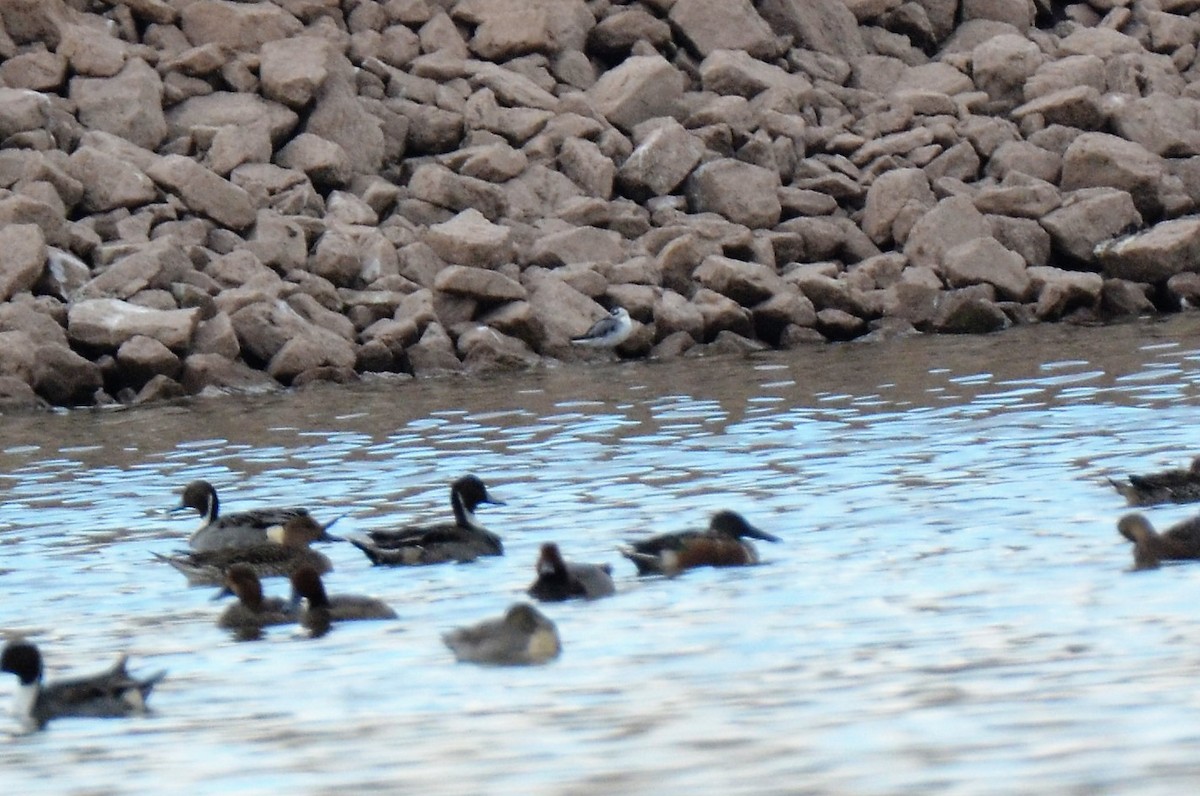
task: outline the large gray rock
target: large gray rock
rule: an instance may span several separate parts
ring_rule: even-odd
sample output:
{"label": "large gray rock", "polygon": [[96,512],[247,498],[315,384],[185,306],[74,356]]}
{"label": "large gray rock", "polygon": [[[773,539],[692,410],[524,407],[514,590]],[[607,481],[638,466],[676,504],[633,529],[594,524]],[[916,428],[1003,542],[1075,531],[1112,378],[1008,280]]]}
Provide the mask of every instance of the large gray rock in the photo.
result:
{"label": "large gray rock", "polygon": [[476,268],[459,265],[450,265],[439,271],[434,286],[438,291],[469,298],[486,304],[520,300],[526,299],[527,294],[526,289],[519,283],[501,273],[483,268]]}
{"label": "large gray rock", "polygon": [[867,49],[854,16],[842,0],[763,0],[760,4],[760,12],[776,31],[793,36],[797,46],[850,59],[867,54]]}
{"label": "large gray rock", "polygon": [[328,75],[327,61],[331,55],[331,47],[325,39],[307,36],[265,42],[261,48],[259,72],[263,95],[270,99],[296,109],[304,108],[314,97]]}
{"label": "large gray rock", "polygon": [[733,159],[726,158],[708,162],[693,171],[687,185],[688,202],[695,212],[715,212],[733,222],[753,229],[774,227],[779,221],[783,209],[778,194],[780,180],[778,172]]}
{"label": "large gray rock", "polygon": [[459,175],[438,164],[428,163],[418,167],[409,181],[409,190],[412,196],[442,207],[458,212],[473,208],[489,220],[494,221],[505,215],[508,208],[507,200],[503,189],[491,183],[476,178]]}
{"label": "large gray rock", "polygon": [[1125,233],[1141,225],[1142,220],[1128,192],[1109,188],[1092,188],[1075,191],[1065,196],[1062,205],[1040,220],[1041,225],[1050,233],[1054,249],[1072,259],[1084,263],[1095,263],[1094,250],[1097,244]]}
{"label": "large gray rock", "polygon": [[1105,276],[1137,282],[1158,283],[1182,272],[1200,270],[1200,218],[1189,217],[1162,222],[1145,231],[1118,239],[1104,242],[1097,247],[1096,254],[1103,267]]}
{"label": "large gray rock", "polygon": [[178,196],[188,208],[234,230],[246,229],[256,221],[256,210],[247,192],[193,160],[181,155],[169,155],[162,158],[147,171],[148,176],[160,185]]}
{"label": "large gray rock", "polygon": [[931,210],[923,215],[913,226],[908,235],[904,248],[904,253],[914,265],[926,266],[936,270],[940,269],[945,252],[958,245],[977,238],[991,237],[991,228],[984,216],[975,208],[970,199],[964,196],[952,196],[942,200]]}
{"label": "large gray rock", "polygon": [[484,59],[500,61],[533,52],[552,54],[567,50],[582,50],[589,30],[596,22],[582,0],[461,0],[453,5],[454,19],[474,26],[474,34],[469,43],[471,50]]}
{"label": "large gray rock", "polygon": [[0,301],[8,301],[17,293],[31,290],[42,274],[47,262],[47,249],[44,235],[38,226],[30,224],[13,224],[0,227],[0,249],[4,254],[0,261]]}
{"label": "large gray rock", "polygon": [[158,195],[158,190],[153,181],[137,166],[112,154],[91,146],[81,146],[70,155],[68,166],[71,174],[83,184],[84,191],[81,201],[81,209],[89,213],[106,212],[121,207],[132,208],[153,202]]}
{"label": "large gray rock", "polygon": [[1150,152],[1139,144],[1105,133],[1086,133],[1078,136],[1069,146],[1064,154],[1060,188],[1065,191],[1104,186],[1129,192],[1142,217],[1156,217],[1162,210],[1160,186],[1167,169],[1162,158]]}
{"label": "large gray rock", "polygon": [[686,77],[676,67],[659,55],[647,56],[636,56],[625,59],[619,66],[604,73],[586,93],[596,111],[617,127],[630,132],[640,122],[663,115],[675,115],[683,96]]}
{"label": "large gray rock", "polygon": [[34,362],[33,387],[37,393],[51,403],[60,406],[71,406],[92,404],[96,393],[104,385],[100,367],[66,346],[55,343],[36,344],[34,351]]}
{"label": "large gray rock", "polygon": [[1200,101],[1190,97],[1171,96],[1164,93],[1155,93],[1148,96],[1117,103],[1112,109],[1111,120],[1113,130],[1123,138],[1135,142],[1154,154],[1166,157],[1181,157],[1200,154]]}
{"label": "large gray rock", "polygon": [[861,225],[863,231],[878,245],[883,245],[892,240],[902,241],[905,236],[893,228],[897,219],[903,215],[922,215],[938,203],[924,170],[913,168],[899,168],[882,173],[868,188]]}
{"label": "large gray rock", "polygon": [[493,268],[509,261],[513,258],[512,231],[509,227],[491,223],[478,211],[473,208],[463,211],[447,222],[430,226],[423,237],[425,241],[445,262],[480,268]]}
{"label": "large gray rock", "polygon": [[769,58],[778,55],[781,48],[771,27],[757,12],[751,0],[676,0],[669,12],[669,19],[690,46],[703,58],[718,50],[741,50],[756,58]]}
{"label": "large gray rock", "polygon": [[126,341],[138,335],[152,338],[173,351],[187,350],[200,317],[200,309],[162,310],[152,309],[113,298],[79,300],[69,309],[67,332],[72,342],[101,349],[116,350]]}
{"label": "large gray rock", "polygon": [[111,133],[150,150],[157,149],[169,131],[162,109],[162,83],[157,73],[140,59],[132,59],[118,75],[110,78],[75,78],[70,81],[69,96],[78,108],[79,121],[87,127]]}
{"label": "large gray rock", "polygon": [[693,274],[699,285],[730,298],[747,307],[751,307],[786,291],[784,282],[772,268],[758,263],[747,262],[714,255],[707,258]]}
{"label": "large gray rock", "polygon": [[1025,301],[1029,296],[1031,284],[1024,259],[1017,253],[1007,249],[992,237],[981,237],[957,245],[947,250],[943,256],[943,273],[950,287],[964,287],[975,284],[991,284],[1003,298],[1014,301]]}
{"label": "large gray rock", "polygon": [[529,263],[552,268],[575,263],[620,262],[625,258],[625,248],[623,238],[616,232],[588,226],[583,226],[550,233],[538,238],[528,251]]}
{"label": "large gray rock", "polygon": [[661,121],[640,143],[622,164],[617,174],[617,180],[625,195],[640,201],[656,196],[662,196],[673,192],[686,178],[699,162],[705,151],[704,143],[673,119],[666,119]]}
{"label": "large gray rock", "polygon": [[180,12],[179,26],[192,44],[199,45],[214,43],[231,52],[243,52],[257,54],[266,42],[295,36],[301,32],[304,24],[284,8],[272,2],[228,2],[222,0],[188,3]]}

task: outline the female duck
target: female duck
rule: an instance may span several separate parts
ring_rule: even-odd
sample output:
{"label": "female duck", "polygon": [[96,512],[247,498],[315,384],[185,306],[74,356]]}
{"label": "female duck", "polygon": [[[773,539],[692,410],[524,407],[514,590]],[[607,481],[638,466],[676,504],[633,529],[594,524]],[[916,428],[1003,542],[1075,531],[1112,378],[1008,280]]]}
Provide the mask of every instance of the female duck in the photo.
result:
{"label": "female duck", "polygon": [[268,529],[285,523],[294,516],[308,513],[304,508],[265,508],[223,515],[219,515],[219,502],[215,488],[207,481],[197,480],[188,484],[183,491],[181,503],[170,511],[175,512],[193,509],[201,515],[201,525],[190,537],[189,544],[192,549],[200,551],[211,550],[227,547],[247,546],[265,543]]}
{"label": "female duck", "polygon": [[244,638],[257,638],[264,627],[276,625],[297,623],[298,613],[294,604],[275,597],[265,599],[259,577],[252,566],[240,562],[230,566],[225,575],[225,587],[212,598],[216,600],[231,594],[237,596],[238,602],[228,607],[218,619],[218,626],[233,631]]}
{"label": "female duck", "polygon": [[1190,518],[1172,526],[1162,533],[1156,532],[1146,517],[1138,512],[1124,515],[1118,522],[1118,529],[1122,536],[1134,543],[1135,569],[1155,569],[1162,560],[1177,560],[1200,559],[1200,517]]}
{"label": "female duck", "polygon": [[734,511],[724,510],[714,514],[706,531],[689,531],[653,536],[618,549],[637,566],[639,575],[656,574],[674,575],[687,569],[704,566],[722,567],[755,564],[759,561],[757,550],[747,539],[752,538],[779,543],[779,538],[756,528]]}
{"label": "female duck", "polygon": [[288,576],[299,567],[308,565],[325,574],[333,569],[332,564],[326,556],[309,548],[310,543],[317,540],[333,541],[337,539],[327,533],[328,525],[322,527],[307,513],[293,515],[281,526],[274,526],[265,530],[265,540],[261,543],[244,547],[230,547],[199,551],[173,556],[154,555],[159,559],[170,564],[185,575],[190,585],[223,585],[226,571],[235,564],[248,565],[259,578]]}
{"label": "female duck", "polygon": [[350,539],[375,565],[416,565],[442,563],[451,561],[468,562],[482,556],[503,556],[503,547],[500,537],[477,522],[474,512],[480,504],[504,505],[502,501],[491,498],[482,480],[473,475],[466,475],[453,482],[450,493],[454,522],[428,526],[404,528],[396,531],[370,531],[367,539]]}
{"label": "female duck", "polygon": [[542,601],[563,601],[575,598],[591,600],[611,595],[615,592],[610,565],[569,562],[564,560],[557,545],[553,543],[542,544],[539,560],[536,566],[537,578],[526,592],[533,598]]}
{"label": "female duck", "polygon": [[0,670],[16,675],[19,681],[15,713],[26,729],[41,729],[51,719],[70,716],[99,718],[120,717],[146,711],[146,702],[152,689],[166,675],[165,670],[143,679],[134,678],[126,672],[126,657],[122,656],[109,670],[93,675],[43,685],[43,664],[39,650],[30,642],[14,641],[7,644],[0,655]]}
{"label": "female duck", "polygon": [[1143,475],[1128,475],[1125,483],[1109,479],[1117,491],[1124,496],[1129,506],[1145,506],[1166,503],[1184,503],[1200,501],[1200,456],[1193,458],[1191,465],[1188,469],[1174,469]]}
{"label": "female duck", "polygon": [[555,624],[527,603],[517,603],[510,607],[502,618],[487,620],[475,625],[454,630],[443,635],[443,641],[452,651],[458,661],[492,665],[526,665],[546,663],[561,654],[561,646]]}
{"label": "female duck", "polygon": [[299,621],[315,635],[323,635],[334,621],[389,619],[397,618],[396,612],[380,600],[364,596],[350,595],[327,595],[319,574],[314,568],[305,566],[298,569],[291,575],[294,602],[307,601]]}

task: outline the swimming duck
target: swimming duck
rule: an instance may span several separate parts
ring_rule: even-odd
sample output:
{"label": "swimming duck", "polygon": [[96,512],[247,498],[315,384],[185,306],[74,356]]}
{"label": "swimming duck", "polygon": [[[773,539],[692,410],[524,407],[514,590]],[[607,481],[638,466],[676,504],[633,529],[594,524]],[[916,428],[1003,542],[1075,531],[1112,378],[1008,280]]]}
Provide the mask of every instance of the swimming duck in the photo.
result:
{"label": "swimming duck", "polygon": [[318,572],[313,567],[303,566],[291,574],[294,603],[303,600],[307,603],[301,613],[300,622],[315,635],[323,635],[334,621],[389,619],[397,618],[396,612],[380,600],[369,597],[353,595],[328,595]]}
{"label": "swimming duck", "polygon": [[200,552],[227,547],[250,546],[267,542],[266,533],[269,528],[283,524],[292,517],[309,513],[304,508],[265,508],[222,515],[219,514],[219,503],[216,490],[208,481],[197,480],[188,484],[183,491],[181,503],[170,511],[177,512],[193,509],[201,515],[202,525],[189,537],[189,547]]}
{"label": "swimming duck", "polygon": [[1134,543],[1135,569],[1145,569],[1156,568],[1162,560],[1177,560],[1200,559],[1200,516],[1187,519],[1172,526],[1162,533],[1156,532],[1146,517],[1139,513],[1132,513],[1121,517],[1118,523],[1118,529],[1122,536]]}
{"label": "swimming duck", "polygon": [[1146,506],[1164,503],[1184,503],[1200,501],[1200,455],[1193,458],[1191,465],[1188,469],[1172,469],[1144,475],[1127,475],[1127,484],[1113,479],[1109,479],[1118,492],[1125,497],[1129,506]]}
{"label": "swimming duck", "polygon": [[242,563],[235,563],[226,570],[224,588],[212,598],[217,599],[233,594],[239,601],[226,609],[217,620],[217,626],[234,631],[242,638],[252,639],[261,636],[261,629],[268,626],[297,623],[299,614],[294,604],[277,597],[269,598],[264,597],[260,579],[252,566]]}
{"label": "swimming duck", "polygon": [[453,482],[449,493],[455,522],[429,526],[404,528],[396,531],[370,531],[367,539],[348,539],[376,565],[421,565],[453,561],[468,562],[482,556],[503,556],[503,547],[500,537],[477,522],[474,513],[480,504],[505,505],[502,501],[491,498],[482,480],[473,475],[466,475]]}
{"label": "swimming duck", "polygon": [[615,348],[625,341],[633,332],[633,322],[628,312],[625,308],[618,306],[611,309],[610,314],[593,324],[583,335],[570,339],[573,344],[586,347],[601,348]]}
{"label": "swimming duck", "polygon": [[511,606],[502,618],[487,620],[472,626],[456,629],[443,635],[443,641],[452,651],[458,661],[492,665],[525,665],[545,663],[561,654],[561,646],[555,625],[528,603],[518,603]]}
{"label": "swimming duck", "polygon": [[0,654],[0,670],[16,675],[19,681],[15,713],[26,729],[41,729],[52,719],[71,716],[100,718],[119,717],[146,711],[146,702],[152,689],[167,673],[162,671],[143,679],[134,678],[126,672],[126,656],[121,656],[109,670],[93,675],[43,685],[43,661],[35,644],[19,640],[9,642]]}
{"label": "swimming duck", "polygon": [[564,560],[557,545],[553,543],[542,544],[540,555],[536,566],[537,578],[526,592],[533,598],[542,601],[562,601],[574,598],[595,599],[613,594],[615,590],[611,574],[611,566],[607,564],[593,564],[570,562]]}
{"label": "swimming duck", "polygon": [[620,552],[637,566],[639,575],[658,574],[674,575],[686,569],[704,566],[722,567],[754,564],[759,562],[757,551],[746,537],[779,543],[779,538],[756,528],[735,512],[723,509],[712,516],[708,530],[682,532],[657,535],[619,548]]}
{"label": "swimming duck", "polygon": [[320,540],[333,541],[338,539],[327,533],[328,525],[321,526],[307,513],[293,515],[282,525],[272,526],[264,531],[265,538],[262,543],[243,547],[228,547],[209,550],[200,550],[174,556],[154,555],[186,575],[189,585],[220,585],[224,583],[226,570],[235,564],[248,564],[259,578],[288,576],[300,566],[308,565],[323,573],[331,571],[333,567],[328,557],[308,547],[311,542]]}

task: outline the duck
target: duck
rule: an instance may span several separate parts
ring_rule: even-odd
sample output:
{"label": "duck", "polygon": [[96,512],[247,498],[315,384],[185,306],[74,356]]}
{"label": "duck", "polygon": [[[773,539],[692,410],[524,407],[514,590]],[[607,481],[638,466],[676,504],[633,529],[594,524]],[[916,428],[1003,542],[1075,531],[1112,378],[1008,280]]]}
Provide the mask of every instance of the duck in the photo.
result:
{"label": "duck", "polygon": [[63,717],[111,718],[146,712],[148,698],[155,685],[166,676],[165,670],[141,679],[129,675],[126,668],[127,656],[122,656],[105,672],[47,684],[43,683],[43,659],[37,646],[25,640],[14,640],[6,644],[0,655],[0,670],[15,675],[19,681],[14,713],[28,731],[42,729],[50,720]]}
{"label": "duck", "polygon": [[629,338],[633,331],[633,321],[625,307],[616,306],[604,317],[591,326],[585,333],[577,337],[571,338],[571,343],[578,346],[597,348],[615,348]]}
{"label": "duck", "polygon": [[499,536],[483,527],[476,519],[474,512],[482,504],[504,505],[503,501],[491,498],[483,481],[475,475],[468,474],[457,479],[451,485],[450,500],[455,522],[404,528],[394,531],[377,530],[368,532],[368,538],[349,538],[350,542],[359,549],[376,565],[420,565],[453,562],[465,563],[484,556],[503,556],[503,545]]}
{"label": "duck", "polygon": [[305,508],[263,508],[221,515],[219,511],[219,501],[216,490],[207,480],[194,480],[184,488],[180,504],[170,509],[171,514],[192,509],[201,515],[201,526],[189,537],[189,545],[193,550],[204,551],[230,547],[252,546],[265,542],[268,528],[283,524],[292,517],[309,513]]}
{"label": "duck", "polygon": [[1161,533],[1157,532],[1146,517],[1139,513],[1129,513],[1120,518],[1117,527],[1122,536],[1134,543],[1134,570],[1157,568],[1162,560],[1177,560],[1200,559],[1200,516],[1181,521]]}
{"label": "duck", "polygon": [[539,601],[563,601],[574,598],[593,600],[614,594],[615,589],[609,564],[596,564],[569,562],[564,560],[556,543],[546,543],[541,546],[539,558],[536,565],[537,578],[526,591],[530,596]]}
{"label": "duck", "polygon": [[263,627],[297,623],[298,612],[295,604],[277,597],[265,598],[259,577],[253,567],[244,563],[235,563],[226,570],[224,588],[213,596],[214,601],[233,594],[239,601],[226,608],[216,622],[219,627],[233,631],[240,637],[248,639],[259,638]]}
{"label": "duck", "polygon": [[298,604],[303,600],[306,604],[300,614],[300,623],[315,635],[323,635],[334,621],[373,620],[394,619],[398,616],[393,609],[378,599],[355,595],[337,595],[329,596],[326,592],[319,573],[312,566],[302,566],[290,575],[293,592],[293,601]]}
{"label": "duck", "polygon": [[618,548],[621,553],[635,564],[639,575],[662,574],[673,576],[687,569],[704,566],[723,567],[755,564],[759,562],[757,550],[747,539],[752,538],[774,543],[779,542],[779,538],[756,528],[735,511],[723,510],[713,515],[708,528],[703,531],[688,531],[656,535]]}
{"label": "duck", "polygon": [[244,564],[252,568],[258,578],[287,576],[300,566],[307,565],[315,568],[322,574],[332,571],[333,566],[328,557],[308,547],[312,541],[335,541],[339,539],[328,534],[327,529],[332,523],[322,526],[306,513],[291,516],[285,523],[265,529],[264,542],[244,547],[229,547],[198,551],[170,556],[154,553],[156,558],[169,564],[184,574],[189,585],[221,585],[225,583],[226,572],[233,564]]}
{"label": "duck", "polygon": [[1186,469],[1178,468],[1143,475],[1129,474],[1124,482],[1109,478],[1111,483],[1121,495],[1125,497],[1129,506],[1147,506],[1165,503],[1184,503],[1200,501],[1200,455],[1193,458],[1190,467]]}
{"label": "duck", "polygon": [[459,661],[488,665],[534,665],[543,664],[557,657],[561,651],[561,644],[555,624],[530,604],[521,602],[511,605],[501,618],[486,620],[475,625],[456,629],[442,635],[443,641]]}

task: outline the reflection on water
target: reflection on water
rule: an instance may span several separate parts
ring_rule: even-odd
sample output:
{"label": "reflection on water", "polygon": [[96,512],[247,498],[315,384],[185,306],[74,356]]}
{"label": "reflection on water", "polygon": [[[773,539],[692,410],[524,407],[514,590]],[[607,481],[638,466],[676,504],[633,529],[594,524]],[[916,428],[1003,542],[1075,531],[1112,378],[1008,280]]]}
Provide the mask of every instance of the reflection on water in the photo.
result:
{"label": "reflection on water", "polygon": [[[1167,322],[1106,328],[1022,328],[1000,335],[807,348],[755,358],[569,367],[490,379],[324,387],[294,395],[222,399],[130,411],[5,418],[0,436],[6,498],[0,510],[0,630],[31,636],[43,648],[51,677],[102,665],[127,648],[135,668],[171,670],[152,699],[155,716],[126,722],[62,721],[40,736],[5,739],[0,754],[8,793],[151,793],[167,780],[190,792],[393,792],[478,794],[703,793],[1177,793],[1200,779],[1195,761],[1198,567],[1127,574],[1131,554],[1114,529],[1124,506],[1106,478],[1185,463],[1197,451],[1199,318],[1185,314]],[[504,537],[507,556],[461,566],[377,569],[348,544],[323,547],[335,563],[329,590],[380,595],[401,613],[398,623],[339,626],[318,641],[278,627],[254,643],[238,643],[213,625],[222,607],[150,555],[180,546],[194,522],[166,516],[186,481],[204,477],[218,486],[227,510],[267,503],[305,504],[344,534],[448,515],[448,482],[464,472],[477,472],[506,506],[482,506],[479,518]],[[619,594],[599,603],[546,605],[563,638],[563,657],[546,667],[508,670],[456,665],[439,634],[502,611],[531,582],[538,547],[553,539],[569,558],[613,562]],[[695,571],[673,580],[637,579],[613,546],[641,534],[698,525],[726,506],[785,541],[758,545],[766,565],[749,570]],[[1158,525],[1188,516],[1195,507],[1150,509]],[[16,682],[3,678],[0,700],[9,701]]]}

